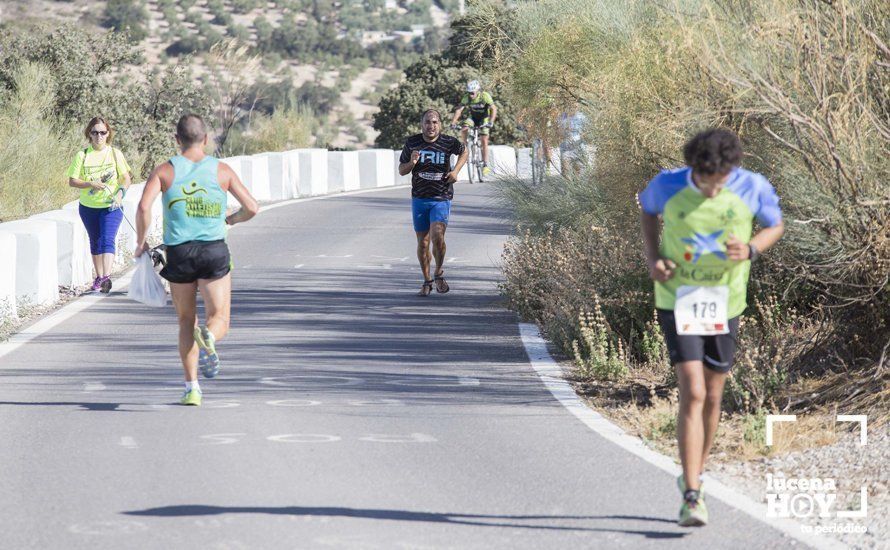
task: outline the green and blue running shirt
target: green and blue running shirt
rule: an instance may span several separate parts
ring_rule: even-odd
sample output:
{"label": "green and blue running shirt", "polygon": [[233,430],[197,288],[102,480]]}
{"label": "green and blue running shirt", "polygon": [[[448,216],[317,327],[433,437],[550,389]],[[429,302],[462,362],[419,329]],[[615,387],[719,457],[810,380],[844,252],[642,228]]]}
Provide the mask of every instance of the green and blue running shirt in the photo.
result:
{"label": "green and blue running shirt", "polygon": [[227,202],[227,193],[218,184],[218,171],[219,159],[209,156],[196,163],[182,156],[176,156],[169,160],[174,169],[174,180],[169,189],[163,192],[162,203],[164,208],[163,217],[163,236],[164,244],[171,246],[191,241],[213,241],[225,239],[227,230],[225,222]]}
{"label": "green and blue running shirt", "polygon": [[732,234],[739,240],[747,243],[752,236],[754,218],[764,227],[774,227],[783,220],[778,197],[773,187],[764,176],[739,168],[733,170],[727,183],[714,198],[706,198],[692,181],[690,167],[663,171],[650,181],[647,186],[638,196],[644,212],[651,215],[662,215],[664,223],[660,252],[662,257],[673,261],[677,266],[673,277],[665,283],[655,282],[656,308],[674,310],[677,289],[681,286],[727,286],[729,291],[727,311],[729,319],[742,314],[746,307],[746,293],[751,261],[730,261],[726,255],[726,242]]}
{"label": "green and blue running shirt", "polygon": [[488,117],[491,112],[491,108],[494,104],[492,96],[487,92],[482,91],[478,94],[476,99],[474,100],[470,98],[469,94],[464,94],[461,100],[460,106],[468,109],[471,113],[463,113],[468,119],[470,116],[477,117]]}

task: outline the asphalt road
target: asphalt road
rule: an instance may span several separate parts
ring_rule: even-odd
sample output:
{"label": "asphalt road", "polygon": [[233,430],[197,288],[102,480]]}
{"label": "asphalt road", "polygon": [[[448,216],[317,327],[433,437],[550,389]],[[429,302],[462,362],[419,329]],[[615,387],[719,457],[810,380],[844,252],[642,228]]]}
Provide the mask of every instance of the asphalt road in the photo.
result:
{"label": "asphalt road", "polygon": [[716,500],[709,500],[712,525],[695,531],[674,525],[681,498],[672,477],[603,439],[566,411],[550,394],[527,362],[514,315],[503,307],[497,288],[501,250],[510,230],[491,200],[489,186],[460,184],[447,235],[447,271],[452,293],[420,298],[408,189],[402,188],[293,204],[265,212],[229,234],[235,262],[231,335],[219,345],[223,368],[218,378],[202,382],[206,402],[199,408],[178,406],[182,386],[173,309],[145,308],[116,292],[0,360],[0,548],[380,548],[513,548],[784,548],[796,544],[773,529]]}

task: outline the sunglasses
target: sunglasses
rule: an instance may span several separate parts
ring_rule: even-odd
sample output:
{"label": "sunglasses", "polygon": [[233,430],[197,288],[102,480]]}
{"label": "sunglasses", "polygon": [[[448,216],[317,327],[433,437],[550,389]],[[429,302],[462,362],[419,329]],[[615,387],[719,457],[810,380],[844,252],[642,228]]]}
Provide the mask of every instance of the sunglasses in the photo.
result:
{"label": "sunglasses", "polygon": [[95,136],[104,136],[108,134],[108,131],[102,131],[92,130],[90,133],[90,135]]}

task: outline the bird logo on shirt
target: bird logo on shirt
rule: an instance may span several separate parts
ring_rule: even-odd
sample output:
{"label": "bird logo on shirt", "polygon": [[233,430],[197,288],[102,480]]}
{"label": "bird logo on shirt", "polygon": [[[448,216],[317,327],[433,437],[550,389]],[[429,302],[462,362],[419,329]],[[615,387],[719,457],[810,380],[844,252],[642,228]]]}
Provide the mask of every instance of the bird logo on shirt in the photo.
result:
{"label": "bird logo on shirt", "polygon": [[718,238],[723,234],[724,230],[719,230],[707,235],[703,235],[695,232],[693,237],[689,238],[682,238],[681,241],[691,246],[694,252],[694,256],[688,249],[684,257],[688,262],[691,258],[692,263],[697,263],[701,256],[705,254],[713,254],[722,260],[728,259]]}

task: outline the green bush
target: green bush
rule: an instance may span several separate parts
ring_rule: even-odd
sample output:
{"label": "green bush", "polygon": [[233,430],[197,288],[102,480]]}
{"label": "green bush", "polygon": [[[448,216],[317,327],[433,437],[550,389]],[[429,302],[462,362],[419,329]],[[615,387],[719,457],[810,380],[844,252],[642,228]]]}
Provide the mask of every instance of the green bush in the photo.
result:
{"label": "green bush", "polygon": [[68,185],[64,175],[70,162],[80,145],[77,128],[72,125],[59,124],[53,115],[55,99],[55,85],[51,70],[46,66],[24,62],[11,72],[13,90],[0,100],[0,137],[5,145],[0,151],[0,222],[25,217],[36,212],[51,210],[72,199],[77,195]]}
{"label": "green bush", "polygon": [[314,116],[311,110],[303,106],[287,106],[276,110],[271,115],[259,114],[254,116],[249,129],[237,132],[231,136],[229,143],[231,154],[250,154],[274,151],[284,151],[311,146],[314,124]]}
{"label": "green bush", "polygon": [[[576,282],[585,282],[601,300],[610,328],[625,339],[639,333],[621,327],[617,318],[632,318],[638,328],[642,319],[636,314],[608,311],[606,297],[622,286],[648,302],[651,292],[642,258],[634,195],[661,168],[682,165],[681,144],[696,131],[709,126],[731,127],[741,135],[746,153],[743,165],[766,175],[779,191],[786,217],[787,237],[755,266],[737,371],[728,391],[730,406],[743,411],[776,405],[791,382],[835,370],[880,371],[890,333],[890,209],[886,183],[890,177],[890,101],[890,56],[883,22],[890,20],[890,5],[883,1],[792,2],[757,0],[741,3],[708,1],[661,3],[609,0],[544,0],[507,9],[498,1],[478,1],[453,38],[471,52],[482,52],[490,78],[501,82],[531,134],[558,142],[553,123],[559,113],[582,109],[591,121],[590,141],[596,148],[596,162],[588,177],[597,184],[586,201],[574,192],[571,183],[560,184],[565,194],[532,195],[542,203],[530,204],[520,183],[512,197],[522,223],[533,228],[555,226],[552,236],[538,232],[516,241],[506,257],[508,296],[525,314],[565,331],[563,343],[577,338],[576,318],[580,311],[590,311],[593,297],[577,300]],[[575,259],[574,265],[553,275],[574,283],[545,285],[546,275],[528,258],[548,253]],[[616,237],[621,226],[629,237],[590,248],[586,225],[592,217],[596,230]],[[616,266],[589,277],[590,267],[614,261]],[[862,382],[875,389],[887,383],[887,375]],[[635,267],[626,256],[625,247],[637,256]],[[537,287],[521,280],[529,272]],[[629,345],[629,358],[638,357],[635,346]],[[767,307],[771,295],[783,298]]]}
{"label": "green bush", "polygon": [[[73,152],[85,145],[81,132],[87,121],[98,114],[106,117],[116,129],[115,144],[123,150],[138,178],[162,159],[176,152],[170,131],[182,112],[192,111],[206,117],[209,113],[210,100],[193,83],[189,73],[183,66],[173,66],[160,73],[150,69],[141,75],[140,67],[125,67],[140,60],[140,52],[119,34],[111,32],[96,38],[97,44],[84,42],[80,28],[68,25],[46,32],[30,32],[26,38],[9,33],[0,40],[0,109],[16,109],[22,113],[42,113],[28,116],[28,125],[34,128],[34,145],[44,148],[47,170],[38,161],[31,169],[32,181],[43,190],[35,197],[12,196],[18,187],[4,187],[3,210],[5,216],[20,216],[57,207],[77,195],[65,185],[64,171]],[[34,95],[32,105],[43,105],[39,108],[14,107],[16,99]],[[12,162],[0,165],[0,172],[7,174],[18,173],[19,168]],[[59,164],[54,160],[57,153],[65,160]],[[15,143],[18,137],[10,136],[7,143]],[[22,95],[24,89],[41,91]],[[62,191],[55,193],[61,183]]]}
{"label": "green bush", "polygon": [[231,5],[233,10],[237,13],[247,13],[260,6],[260,0],[231,0]]}
{"label": "green bush", "polygon": [[108,0],[105,9],[105,15],[103,23],[105,26],[120,32],[126,32],[132,42],[140,42],[149,35],[145,26],[149,16],[142,0]]}

